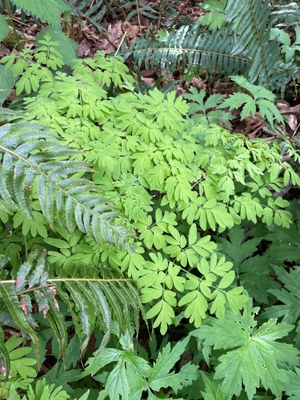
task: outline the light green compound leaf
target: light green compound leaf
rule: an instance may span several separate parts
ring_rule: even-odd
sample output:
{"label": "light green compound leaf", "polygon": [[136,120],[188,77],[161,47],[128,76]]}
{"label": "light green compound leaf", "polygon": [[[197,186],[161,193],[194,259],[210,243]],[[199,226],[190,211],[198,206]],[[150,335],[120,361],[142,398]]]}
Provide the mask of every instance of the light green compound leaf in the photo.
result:
{"label": "light green compound leaf", "polygon": [[76,58],[76,50],[78,46],[75,41],[67,37],[65,33],[60,29],[53,27],[49,26],[42,32],[37,36],[36,40],[37,42],[44,37],[44,35],[48,33],[53,41],[59,43],[57,47],[63,58],[62,59],[64,65],[72,66]]}
{"label": "light green compound leaf", "polygon": [[12,3],[19,8],[23,10],[32,14],[33,16],[38,18],[43,21],[47,21],[50,24],[56,26],[60,26],[60,18],[61,14],[69,10],[69,8],[66,3],[62,0],[48,0],[46,3],[42,1],[24,0],[12,0]]}

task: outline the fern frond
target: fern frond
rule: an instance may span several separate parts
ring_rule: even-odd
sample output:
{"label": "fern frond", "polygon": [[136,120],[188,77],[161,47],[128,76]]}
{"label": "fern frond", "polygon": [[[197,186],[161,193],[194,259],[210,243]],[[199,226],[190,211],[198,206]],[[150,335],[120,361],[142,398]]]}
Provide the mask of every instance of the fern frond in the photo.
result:
{"label": "fern frond", "polygon": [[66,3],[62,0],[47,0],[47,2],[31,0],[11,0],[12,3],[17,7],[29,13],[35,17],[43,21],[47,21],[50,24],[59,27],[60,25],[60,18],[61,14],[69,10],[69,8]]}
{"label": "fern frond", "polygon": [[7,108],[1,107],[0,108],[0,122],[3,122],[8,121],[17,117],[19,117],[23,115],[21,111],[12,110]]}
{"label": "fern frond", "polygon": [[90,170],[86,163],[62,160],[61,156],[65,158],[72,154],[71,150],[61,145],[57,138],[44,130],[41,126],[26,124],[7,124],[0,127],[0,151],[3,155],[0,170],[0,196],[10,208],[20,207],[28,216],[32,215],[31,203],[35,191],[41,207],[42,212],[51,225],[55,221],[70,232],[74,231],[77,226],[82,232],[91,236],[97,241],[103,239],[118,246],[127,245],[129,235],[126,228],[113,222],[117,215],[112,205],[102,198],[97,187],[85,178],[76,178]]}
{"label": "fern frond", "polygon": [[[49,278],[46,270],[47,260],[45,251],[40,257],[36,252],[30,254],[28,260],[19,267],[16,279],[0,281],[0,296],[17,327],[32,337],[38,350],[38,338],[32,327],[33,321],[37,329],[37,324],[34,320],[32,305],[33,300],[38,306],[39,311],[46,317],[59,344],[59,357],[64,357],[68,343],[68,337],[66,315],[61,313],[59,304],[65,303],[71,316],[74,328],[81,344],[81,352],[84,353],[92,335],[99,327],[104,333],[99,349],[104,348],[108,343],[112,330],[112,321],[116,322],[122,331],[134,323],[135,329],[138,330],[140,311],[144,317],[143,307],[140,302],[137,289],[133,285],[130,279],[124,278]],[[1,335],[0,337],[0,354],[1,352]]]}
{"label": "fern frond", "polygon": [[235,37],[236,44],[233,51],[234,55],[244,51],[251,60],[251,67],[249,71],[249,79],[253,82],[259,81],[266,84],[270,83],[272,76],[276,73],[275,67],[280,57],[279,46],[275,43],[270,43],[270,36],[271,22],[270,13],[271,9],[269,0],[244,0],[242,1],[228,0],[225,9],[226,21],[230,30]]}
{"label": "fern frond", "polygon": [[208,74],[212,74],[216,72],[229,75],[233,73],[241,73],[248,69],[251,61],[240,53],[233,54],[234,44],[233,40],[229,37],[224,36],[217,31],[212,34],[206,33],[202,33],[197,29],[187,26],[183,26],[177,32],[169,34],[166,43],[162,43],[143,38],[137,40],[133,42],[127,55],[132,54],[139,67],[144,61],[146,69],[151,68],[159,67],[163,70],[169,70],[174,71],[180,62],[184,68],[191,69],[195,71],[205,70]]}
{"label": "fern frond", "polygon": [[92,25],[96,27],[99,32],[102,32],[104,29],[101,23],[102,20],[108,10],[110,5],[111,5],[112,1],[109,1],[109,5],[108,2],[100,0],[95,2],[90,0],[65,0],[71,10],[73,14],[81,19],[85,19],[91,23]]}
{"label": "fern frond", "polygon": [[295,2],[291,2],[287,4],[274,4],[274,5],[271,12],[271,20],[272,26],[283,27],[294,26],[299,24],[300,18],[300,5]]}

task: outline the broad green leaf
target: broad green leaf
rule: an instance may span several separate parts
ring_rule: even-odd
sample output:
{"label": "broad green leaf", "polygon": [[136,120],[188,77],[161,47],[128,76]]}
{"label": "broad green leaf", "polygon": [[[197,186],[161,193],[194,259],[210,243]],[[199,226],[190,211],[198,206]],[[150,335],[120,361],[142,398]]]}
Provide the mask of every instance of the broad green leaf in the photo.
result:
{"label": "broad green leaf", "polygon": [[204,325],[197,331],[192,332],[207,344],[214,346],[217,349],[229,349],[226,353],[222,355],[218,358],[219,363],[216,368],[215,375],[215,379],[223,379],[221,386],[225,394],[229,396],[235,395],[240,396],[243,385],[249,400],[253,399],[258,387],[262,387],[271,391],[275,396],[280,397],[284,388],[285,383],[288,381],[287,370],[292,367],[298,364],[298,356],[299,352],[293,346],[289,344],[277,342],[277,340],[287,335],[294,327],[284,323],[277,323],[277,320],[271,319],[256,329],[254,314],[256,310],[252,309],[251,303],[248,304],[242,314],[236,315],[231,312],[227,313],[226,319],[220,320],[212,319],[208,320],[208,325]]}

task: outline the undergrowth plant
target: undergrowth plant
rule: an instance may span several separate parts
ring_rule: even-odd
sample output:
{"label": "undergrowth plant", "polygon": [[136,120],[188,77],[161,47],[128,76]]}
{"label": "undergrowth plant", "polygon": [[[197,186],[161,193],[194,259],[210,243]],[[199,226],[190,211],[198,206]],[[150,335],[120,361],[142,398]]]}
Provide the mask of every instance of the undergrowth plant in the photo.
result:
{"label": "undergrowth plant", "polygon": [[[1,274],[1,307],[7,314],[1,320],[2,325],[20,328],[30,338],[38,365],[44,363],[49,345],[56,364],[45,376],[45,386],[39,381],[25,394],[31,399],[40,386],[51,394],[50,381],[74,398],[82,396],[99,399],[199,399],[230,399],[234,396],[251,399],[280,398],[285,391],[291,399],[300,387],[293,383],[299,374],[299,331],[297,314],[283,318],[283,306],[273,303],[276,299],[288,306],[287,293],[296,290],[291,284],[299,253],[297,201],[291,203],[285,196],[291,186],[299,186],[299,156],[288,138],[279,141],[249,140],[243,135],[231,134],[221,126],[199,124],[185,100],[172,92],[165,95],[156,89],[144,94],[134,92],[134,80],[119,57],[106,57],[99,51],[94,59],[76,60],[69,75],[62,68],[62,56],[49,36],[36,51],[23,51],[20,60],[11,55],[3,59],[4,69],[11,69],[17,82],[16,89],[24,101],[11,105],[25,110],[13,117],[19,122],[1,126],[1,210],[0,251],[3,255]],[[279,117],[274,110],[271,93],[240,78],[234,79],[252,94],[247,101],[265,111],[267,118]],[[143,347],[137,344],[134,334],[138,329],[139,310],[145,319],[142,335],[153,334]],[[154,333],[157,329],[164,336],[179,331],[184,338],[173,346],[165,339],[159,344]],[[7,367],[10,361],[3,336],[0,348]],[[127,248],[122,247],[122,241],[112,239],[115,227]],[[50,133],[34,125],[33,120],[47,126]],[[79,152],[69,152],[62,145],[66,143]],[[261,313],[253,301],[264,306],[266,313]],[[134,233],[134,242],[127,237],[128,230]],[[291,251],[288,260],[292,266],[284,259],[289,247]],[[36,72],[28,77],[26,67]],[[198,104],[206,111],[201,96]],[[205,372],[199,372],[198,363]]]}
{"label": "undergrowth plant", "polygon": [[[260,84],[275,91],[283,93],[285,85],[292,79],[298,80],[299,73],[299,60],[295,53],[297,46],[297,41],[290,49],[287,63],[286,48],[288,40],[285,36],[291,37],[284,24],[280,25],[281,17],[284,13],[284,21],[291,19],[290,25],[299,26],[299,7],[296,3],[280,6],[273,10],[270,0],[245,0],[237,2],[233,0],[221,1],[209,1],[203,2],[203,7],[209,11],[193,24],[182,26],[178,29],[169,31],[164,41],[159,40],[153,35],[149,34],[141,38],[136,38],[124,54],[133,56],[139,69],[143,65],[150,69],[160,68],[163,72],[167,71],[182,70],[196,76],[205,73],[209,79],[217,75],[243,75],[252,83]],[[277,27],[277,33],[273,33],[273,27]]]}

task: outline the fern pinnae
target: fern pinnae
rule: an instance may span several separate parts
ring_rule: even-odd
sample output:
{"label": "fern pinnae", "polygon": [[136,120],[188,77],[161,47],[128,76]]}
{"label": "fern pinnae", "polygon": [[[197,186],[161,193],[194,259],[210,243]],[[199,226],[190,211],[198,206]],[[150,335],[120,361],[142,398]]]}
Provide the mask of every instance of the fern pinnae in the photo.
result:
{"label": "fern pinnae", "polygon": [[[91,234],[99,242],[101,235],[107,240],[118,245],[126,244],[128,233],[121,232],[118,227],[113,227],[112,220],[117,214],[112,211],[112,206],[98,194],[96,186],[85,179],[82,185],[77,186],[71,183],[71,178],[78,172],[82,174],[90,170],[86,163],[73,161],[51,160],[51,151],[57,141],[52,140],[53,135],[49,135],[39,126],[24,124],[9,125],[0,127],[0,133],[4,132],[0,145],[0,149],[4,154],[2,160],[2,172],[0,180],[0,185],[4,187],[1,196],[11,207],[15,208],[17,203],[30,217],[31,211],[27,201],[30,197],[33,183],[37,180],[38,192],[38,198],[44,215],[51,225],[58,215],[64,216],[57,221],[66,227],[72,233],[76,227],[76,220],[79,216],[79,210],[84,216],[84,223],[79,225],[81,229],[85,226],[83,233]],[[36,146],[24,145],[28,137],[28,132],[31,128],[30,135],[32,142],[37,142]],[[42,153],[45,147],[48,151],[46,155]],[[61,143],[57,140],[58,147],[61,146],[60,151],[62,151]],[[22,154],[18,152],[20,145]],[[26,194],[20,193],[25,189]],[[38,152],[31,155],[31,151]],[[67,183],[63,184],[66,178]],[[96,206],[101,202],[101,206]],[[26,180],[26,189],[24,184]],[[74,214],[76,209],[76,218]]]}
{"label": "fern pinnae", "polygon": [[78,337],[80,342],[82,342],[83,336],[82,330],[81,327],[81,320],[75,310],[74,304],[71,299],[65,288],[62,288],[62,285],[57,285],[56,288],[57,293],[61,300],[67,305],[69,313],[71,314],[72,322],[73,325],[75,329],[75,331]]}
{"label": "fern pinnae", "polygon": [[97,2],[90,7],[91,0],[83,0],[78,2],[77,0],[66,0],[66,2],[69,6],[75,16],[76,15],[80,17],[80,18],[84,18],[97,28],[98,32],[103,32],[104,29],[102,25],[100,24],[104,16],[108,9],[107,5],[101,0]]}
{"label": "fern pinnae", "polygon": [[72,283],[66,282],[65,285],[68,290],[75,305],[78,307],[80,316],[81,323],[81,327],[83,335],[81,335],[82,339],[81,348],[81,352],[84,353],[88,345],[90,339],[93,332],[93,328],[95,321],[95,312],[92,304],[89,300],[87,296],[85,291],[80,290],[79,285],[73,285]]}
{"label": "fern pinnae", "polygon": [[49,303],[49,309],[47,313],[47,319],[49,322],[52,328],[59,345],[59,354],[58,358],[62,359],[64,358],[67,346],[68,340],[67,326],[63,316],[61,312],[55,307],[54,306],[50,300]]}
{"label": "fern pinnae", "polygon": [[[130,326],[131,321],[130,320],[130,312],[129,308],[131,304],[130,303],[126,294],[126,291],[122,290],[124,288],[122,287],[118,287],[115,285],[111,285],[110,287],[115,297],[118,304],[122,305],[124,326]],[[122,284],[118,284],[118,286],[121,285]]]}
{"label": "fern pinnae", "polygon": [[112,293],[111,285],[102,285],[102,289],[109,304],[113,312],[113,318],[118,322],[121,327],[123,326],[123,311],[118,300],[115,296],[113,292]]}
{"label": "fern pinnae", "polygon": [[211,73],[216,72],[228,74],[242,72],[248,69],[250,65],[250,60],[245,56],[241,54],[233,54],[234,43],[230,37],[226,38],[221,34],[217,32],[213,34],[202,33],[195,29],[184,26],[179,29],[175,34],[171,32],[166,43],[159,43],[145,39],[140,39],[133,42],[128,54],[133,54],[139,68],[144,61],[146,67],[154,68],[158,66],[163,70],[169,70],[174,71],[179,62],[188,69],[192,69],[198,71],[201,69]]}
{"label": "fern pinnae", "polygon": [[103,293],[102,288],[101,290],[102,285],[101,283],[91,282],[90,287],[93,292],[95,301],[99,306],[102,315],[103,321],[106,331],[99,347],[100,349],[104,348],[107,344],[109,340],[111,332],[111,313],[108,302]]}
{"label": "fern pinnae", "polygon": [[24,175],[25,167],[24,163],[20,160],[19,159],[15,165],[14,174],[14,178],[13,183],[14,193],[16,197],[17,202],[22,210],[26,210],[26,214],[30,215],[31,211],[30,203],[27,198],[26,200],[25,194],[23,190],[23,179]]}
{"label": "fern pinnae", "polygon": [[233,50],[233,53],[242,51],[247,53],[251,59],[251,66],[249,71],[249,75],[252,82],[257,81],[259,77],[264,82],[268,83],[274,73],[274,67],[279,57],[279,53],[278,46],[269,43],[270,29],[270,6],[269,1],[247,0],[241,2],[237,2],[233,0],[228,0],[225,8],[226,22],[230,24],[230,29],[236,37],[236,44]]}

